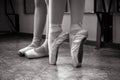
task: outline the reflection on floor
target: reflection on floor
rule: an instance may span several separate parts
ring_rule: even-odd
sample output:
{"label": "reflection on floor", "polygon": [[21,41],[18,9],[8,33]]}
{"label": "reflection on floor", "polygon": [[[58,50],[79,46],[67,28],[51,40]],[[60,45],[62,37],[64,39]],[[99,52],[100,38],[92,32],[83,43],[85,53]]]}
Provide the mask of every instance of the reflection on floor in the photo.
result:
{"label": "reflection on floor", "polygon": [[104,49],[96,50],[94,46],[90,46],[86,45],[84,47],[84,56],[83,63],[81,68],[75,68],[72,66],[72,62],[69,51],[69,47],[68,43],[65,43],[60,47],[58,60],[56,66],[50,65],[49,65],[48,61],[48,57],[36,59],[28,59],[24,57],[20,57],[17,55],[17,51],[21,48],[22,48],[29,44],[31,40],[31,37],[13,36],[8,36],[6,37],[0,37],[0,80],[120,80],[120,52],[119,50],[107,49],[108,48]]}

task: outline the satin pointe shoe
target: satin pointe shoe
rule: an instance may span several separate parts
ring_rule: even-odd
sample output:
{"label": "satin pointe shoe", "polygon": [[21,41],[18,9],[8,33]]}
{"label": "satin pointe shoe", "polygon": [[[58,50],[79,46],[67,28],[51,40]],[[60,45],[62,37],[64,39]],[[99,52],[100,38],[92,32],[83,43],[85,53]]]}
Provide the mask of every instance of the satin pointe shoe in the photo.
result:
{"label": "satin pointe shoe", "polygon": [[61,24],[49,24],[49,29],[48,38],[48,42],[49,56],[49,62],[50,64],[54,64],[53,60],[51,59],[52,51],[53,46],[52,46],[54,41],[59,35],[62,31]]}
{"label": "satin pointe shoe", "polygon": [[25,52],[34,48],[35,47],[28,46],[24,48],[23,48],[18,51],[18,55],[21,57],[25,56]]}
{"label": "satin pointe shoe", "polygon": [[77,33],[74,33],[76,31],[73,31],[73,33],[71,31],[69,36],[70,40],[70,50],[73,62],[73,66],[76,67],[81,67],[82,60],[83,56],[83,45],[88,36],[88,31],[84,30],[81,30],[77,31]]}
{"label": "satin pointe shoe", "polygon": [[32,49],[37,47],[41,45],[41,39],[35,38],[33,38],[33,40],[31,44],[26,47],[21,49],[18,51],[18,55],[21,57],[24,57],[25,56],[25,52]]}
{"label": "satin pointe shoe", "polygon": [[24,53],[26,57],[30,59],[31,57],[33,59],[34,58],[47,57],[48,55],[48,39],[46,39],[42,45],[36,48],[34,48],[30,50],[29,50]]}
{"label": "satin pointe shoe", "polygon": [[51,49],[49,56],[49,63],[53,65],[56,65],[58,54],[59,47],[65,40],[69,38],[69,36],[67,32],[61,32],[59,36],[55,39],[54,40],[52,44]]}
{"label": "satin pointe shoe", "polygon": [[31,59],[39,58],[43,57],[47,57],[48,55],[48,47],[46,47],[42,45],[42,46],[39,47],[39,51],[38,49],[37,51],[38,48],[36,48],[26,51],[24,55],[28,58]]}

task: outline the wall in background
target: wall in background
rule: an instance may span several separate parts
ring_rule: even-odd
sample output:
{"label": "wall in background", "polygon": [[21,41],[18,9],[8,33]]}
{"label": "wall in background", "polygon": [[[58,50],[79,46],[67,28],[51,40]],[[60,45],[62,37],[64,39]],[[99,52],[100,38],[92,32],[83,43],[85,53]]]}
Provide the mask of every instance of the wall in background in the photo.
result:
{"label": "wall in background", "polygon": [[[13,30],[12,25],[9,20],[5,13],[5,1],[6,0],[1,0],[0,1],[0,32],[2,32],[6,31],[4,32],[8,31],[12,31]],[[11,1],[12,1],[13,7],[16,13],[18,12],[18,7],[16,3],[17,3],[17,0],[12,0]],[[10,2],[9,3],[10,0],[7,0],[6,1],[7,1],[7,7],[6,5],[7,9],[7,13],[12,13],[12,8],[11,10]],[[12,19],[10,20],[14,20],[14,16],[10,16],[10,15],[8,16]]]}
{"label": "wall in background", "polygon": [[[96,41],[96,33],[97,23],[97,21],[98,23],[97,18],[95,14],[90,14],[93,13],[94,9],[93,2],[95,0],[86,0],[85,12],[88,12],[86,13],[85,13],[83,21],[83,27],[88,30],[89,36],[88,35],[88,40]],[[20,32],[25,33],[33,33],[33,25],[34,15],[32,14],[25,14],[24,11],[24,0],[12,0],[14,5],[15,11],[15,12],[19,14],[20,20]],[[4,5],[4,0],[0,0],[0,31],[9,31],[11,26],[11,25],[6,16],[4,10],[5,10]],[[119,37],[120,31],[119,32],[120,28],[120,15],[118,14],[116,15],[115,13],[113,20],[114,18],[113,23],[113,42],[116,43],[120,43],[120,35]],[[64,16],[63,23],[63,27],[62,25],[63,30],[67,31],[69,30],[70,22],[70,16],[69,14],[65,14]],[[10,12],[10,8],[8,11]],[[45,35],[45,32],[44,33]]]}
{"label": "wall in background", "polygon": [[113,20],[113,42],[116,43],[120,43],[120,15],[114,15]]}
{"label": "wall in background", "polygon": [[[27,33],[33,33],[33,25],[34,15],[33,14],[29,14],[28,16],[28,14],[24,14],[24,7],[23,0],[17,0],[18,7],[18,11],[20,18],[20,32]],[[89,35],[88,40],[92,40],[95,41],[96,39],[96,32],[97,22],[97,18],[95,14],[85,14],[83,22],[84,29],[85,28],[89,31]],[[70,22],[70,15],[69,14],[65,14],[63,21],[63,26],[62,26],[65,31],[68,31],[69,30]],[[89,6],[90,8],[90,5]],[[44,33],[45,35],[45,32]]]}
{"label": "wall in background", "polygon": [[[34,15],[32,14],[25,14],[24,11],[24,0],[12,0],[13,2],[16,13],[18,13],[20,18],[20,32],[25,33],[33,33],[33,25]],[[93,1],[95,0],[86,0],[86,4],[85,11],[86,13],[87,11],[87,14],[85,13],[83,23],[84,28],[88,30],[89,36],[88,35],[88,40],[96,41],[96,34],[97,22],[97,18],[95,14],[92,14],[94,9],[93,10],[94,5],[93,7]],[[5,17],[4,8],[4,0],[0,0],[0,31],[5,31],[10,30],[11,25],[6,16]],[[120,28],[120,15],[114,15],[113,28],[113,42],[116,43],[120,43],[120,35],[119,37],[120,31],[119,32]],[[65,14],[63,21],[63,24],[62,28],[66,31],[70,30],[69,29],[70,23],[70,16],[69,14]],[[45,32],[44,33],[45,35]]]}
{"label": "wall in background", "polygon": [[[97,18],[95,14],[86,14],[84,15],[83,24],[83,29],[84,27],[87,31],[88,29],[88,35],[89,33],[88,40],[95,41],[96,41],[96,37],[97,23]],[[63,20],[63,27],[62,25],[63,30],[68,31],[70,26],[70,19],[71,19],[69,14],[67,14],[69,15],[65,14]]]}
{"label": "wall in background", "polygon": [[11,26],[11,25],[7,18],[5,14],[5,10],[4,3],[5,0],[0,0],[0,31],[9,31]]}
{"label": "wall in background", "polygon": [[94,13],[94,0],[85,0],[85,12],[88,13]]}
{"label": "wall in background", "polygon": [[18,6],[19,20],[20,28],[20,32],[27,33],[32,33],[33,31],[33,22],[34,18],[33,14],[28,14],[30,15],[24,14],[24,1],[22,0],[17,0],[17,3],[16,3]]}

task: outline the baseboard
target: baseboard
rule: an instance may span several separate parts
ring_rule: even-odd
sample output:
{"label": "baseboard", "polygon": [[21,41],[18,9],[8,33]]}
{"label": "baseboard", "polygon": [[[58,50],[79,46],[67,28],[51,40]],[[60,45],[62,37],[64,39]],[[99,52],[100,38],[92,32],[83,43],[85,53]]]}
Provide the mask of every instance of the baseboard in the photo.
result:
{"label": "baseboard", "polygon": [[86,40],[85,44],[87,45],[96,46],[96,41]]}
{"label": "baseboard", "polygon": [[[85,42],[85,46],[86,45],[96,46],[96,41],[86,40]],[[69,42],[69,39],[68,39],[64,42]]]}
{"label": "baseboard", "polygon": [[[118,43],[110,43],[104,44],[102,41],[103,46],[100,48],[109,48],[120,49],[120,44]],[[28,37],[32,38],[33,36],[33,34],[31,33],[27,33],[19,32],[21,33],[17,33],[7,34],[7,36],[14,36],[15,35],[19,36]],[[97,46],[96,45],[96,41],[86,40],[85,45]],[[42,35],[42,38],[45,39],[46,37],[46,35]],[[69,42],[69,39],[68,39],[64,42]],[[6,36],[4,35],[3,35],[4,37]]]}
{"label": "baseboard", "polygon": [[[96,46],[96,41],[86,40],[85,44],[88,45]],[[31,36],[32,38],[33,34],[31,33],[19,33],[19,35],[24,36]],[[42,35],[42,38],[45,39],[46,37],[46,35]],[[69,42],[69,39],[68,39],[66,40],[65,41],[65,42]]]}
{"label": "baseboard", "polygon": [[108,48],[119,49],[120,51],[120,44],[118,43],[108,43],[104,44],[103,42],[103,48]]}

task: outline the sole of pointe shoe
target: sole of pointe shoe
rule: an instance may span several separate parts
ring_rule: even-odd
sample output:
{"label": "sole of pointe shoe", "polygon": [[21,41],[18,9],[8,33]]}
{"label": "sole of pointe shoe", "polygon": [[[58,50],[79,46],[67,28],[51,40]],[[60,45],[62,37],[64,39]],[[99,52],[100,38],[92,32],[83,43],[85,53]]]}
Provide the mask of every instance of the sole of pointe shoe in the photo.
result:
{"label": "sole of pointe shoe", "polygon": [[79,47],[78,54],[77,52],[75,56],[74,54],[73,60],[74,58],[74,65],[73,63],[74,67],[78,68],[82,66],[83,53],[83,45],[86,40],[86,37],[84,37],[81,41]]}
{"label": "sole of pointe shoe", "polygon": [[52,54],[50,58],[50,64],[52,65],[56,65],[57,60],[58,56],[59,47],[57,47],[55,54]]}

